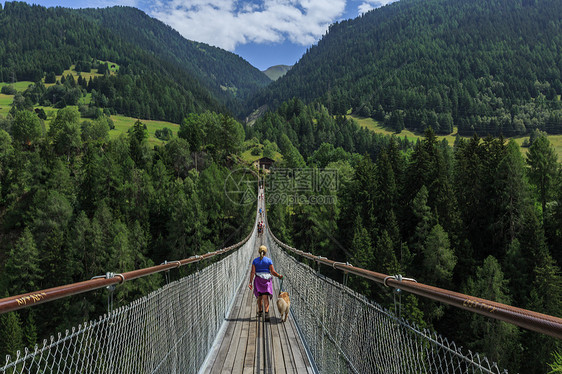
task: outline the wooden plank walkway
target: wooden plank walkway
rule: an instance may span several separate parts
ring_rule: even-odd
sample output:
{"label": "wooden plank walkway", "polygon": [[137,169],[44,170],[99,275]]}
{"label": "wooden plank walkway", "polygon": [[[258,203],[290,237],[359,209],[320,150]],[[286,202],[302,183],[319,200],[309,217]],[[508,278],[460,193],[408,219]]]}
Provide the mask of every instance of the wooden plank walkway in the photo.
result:
{"label": "wooden plank walkway", "polygon": [[237,296],[227,321],[226,331],[219,347],[215,347],[209,358],[207,367],[201,372],[206,374],[225,373],[241,373],[245,374],[256,373],[313,373],[313,371],[291,315],[283,324],[276,306],[278,287],[278,283],[274,283],[274,295],[270,303],[270,322],[265,322],[263,318],[256,318],[256,299],[248,287],[250,270],[248,276],[237,292]]}

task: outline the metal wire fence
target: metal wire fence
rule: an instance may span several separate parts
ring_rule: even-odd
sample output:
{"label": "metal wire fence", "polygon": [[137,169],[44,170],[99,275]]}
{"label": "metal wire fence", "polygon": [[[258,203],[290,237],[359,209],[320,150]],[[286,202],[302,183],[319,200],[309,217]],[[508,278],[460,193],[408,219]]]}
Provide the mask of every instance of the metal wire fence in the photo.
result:
{"label": "metal wire fence", "polygon": [[[167,285],[132,303],[43,342],[40,346],[17,353],[15,357],[6,356],[5,365],[0,367],[0,374],[45,373],[197,373],[204,362],[227,315],[239,285],[248,271],[247,266],[256,242],[257,230],[254,230],[248,241],[235,252],[221,260],[193,274]],[[316,368],[322,373],[367,373],[400,374],[439,373],[508,373],[481,356],[461,349],[440,335],[408,323],[348,288],[318,273],[285,252],[267,229],[264,234],[277,271],[285,276],[284,289],[290,293],[292,313]]]}
{"label": "metal wire fence", "polygon": [[4,366],[0,366],[0,373],[145,373],[197,373],[205,358],[229,310],[236,291],[247,272],[247,264],[255,244],[256,234],[255,230],[248,241],[235,252],[221,260],[193,274],[171,283],[130,304],[102,316],[97,320],[89,321],[65,333],[54,336],[32,349],[17,353],[15,357],[7,356]]}
{"label": "metal wire fence", "polygon": [[290,294],[293,316],[300,330],[307,348],[321,373],[369,373],[402,374],[439,373],[507,373],[480,355],[467,351],[463,351],[452,342],[433,332],[418,327],[398,318],[388,311],[345,286],[319,274],[310,267],[299,262],[280,247],[268,232],[266,238],[277,271],[284,275],[283,289]]}

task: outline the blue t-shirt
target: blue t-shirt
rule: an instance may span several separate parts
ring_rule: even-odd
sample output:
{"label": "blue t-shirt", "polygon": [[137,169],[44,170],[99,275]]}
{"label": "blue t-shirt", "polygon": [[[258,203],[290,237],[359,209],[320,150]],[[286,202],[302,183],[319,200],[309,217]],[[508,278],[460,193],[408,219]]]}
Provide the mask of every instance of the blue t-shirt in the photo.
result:
{"label": "blue t-shirt", "polygon": [[257,273],[270,273],[269,266],[273,264],[271,259],[267,257],[264,256],[262,260],[261,261],[259,256],[253,260],[253,265],[255,266],[256,272]]}

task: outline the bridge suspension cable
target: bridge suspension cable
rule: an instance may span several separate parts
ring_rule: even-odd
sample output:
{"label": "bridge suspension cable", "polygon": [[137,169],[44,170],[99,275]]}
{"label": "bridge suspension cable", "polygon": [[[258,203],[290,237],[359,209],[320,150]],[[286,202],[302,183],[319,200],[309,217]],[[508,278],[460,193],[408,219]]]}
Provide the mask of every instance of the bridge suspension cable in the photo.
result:
{"label": "bridge suspension cable", "polygon": [[128,281],[180,267],[189,264],[198,262],[232,251],[241,247],[244,243],[250,239],[252,231],[246,238],[237,244],[204,254],[192,256],[181,260],[166,262],[160,265],[150,267],[122,273],[108,273],[104,276],[96,276],[89,280],[38,291],[31,292],[27,293],[0,299],[0,314],[21,309],[66,297],[71,296],[114,285],[121,284]]}
{"label": "bridge suspension cable", "polygon": [[[313,259],[312,255],[293,249],[280,241],[268,230],[266,238],[277,270],[284,275],[283,289],[291,296],[291,310],[304,342],[319,372],[336,374],[345,373],[484,373],[508,373],[483,356],[466,350],[436,333],[419,327],[399,317],[342,284],[320,274],[314,269],[302,263],[288,253],[288,251]],[[329,262],[335,267],[342,263]]]}
{"label": "bridge suspension cable", "polygon": [[39,373],[179,373],[196,373],[203,363],[231,306],[235,293],[247,272],[248,261],[254,247],[257,234],[255,228],[244,240],[232,246],[202,255],[134,271],[106,276],[78,283],[20,295],[0,300],[0,312],[3,313],[116,284],[204,260],[225,253],[229,255],[195,273],[168,284],[150,294],[77,327],[44,340],[42,344],[23,351],[18,351],[15,357],[6,356],[5,364],[0,363],[0,374]]}
{"label": "bridge suspension cable", "polygon": [[[0,363],[0,374],[43,372],[195,373],[200,369],[230,309],[238,288],[248,271],[248,263],[256,242],[257,230],[254,224],[254,230],[240,243],[208,254],[125,273],[113,274],[79,283],[11,297],[0,300],[0,313],[11,311],[103,287],[110,286],[226,253],[230,254],[222,260],[153,292],[140,299],[57,336],[30,350],[17,353],[16,358],[7,357],[4,366]],[[462,349],[438,334],[411,324],[345,286],[321,275],[289,254],[289,252],[327,266],[390,286],[550,335],[562,338],[562,319],[418,283],[412,280],[370,271],[301,251],[284,244],[272,234],[265,214],[266,229],[263,238],[269,246],[277,271],[284,275],[283,289],[290,293],[292,314],[315,366],[324,373],[507,373],[484,357]],[[262,217],[256,212],[256,223]]]}
{"label": "bridge suspension cable", "polygon": [[406,291],[410,293],[447,304],[492,318],[513,324],[534,331],[557,338],[562,340],[562,318],[548,315],[484,299],[444,289],[417,282],[411,279],[392,276],[356,267],[346,263],[338,262],[293,248],[278,240],[273,233],[269,232],[275,243],[283,249],[318,263],[340,270],[345,273],[352,274],[377,282],[386,286]]}

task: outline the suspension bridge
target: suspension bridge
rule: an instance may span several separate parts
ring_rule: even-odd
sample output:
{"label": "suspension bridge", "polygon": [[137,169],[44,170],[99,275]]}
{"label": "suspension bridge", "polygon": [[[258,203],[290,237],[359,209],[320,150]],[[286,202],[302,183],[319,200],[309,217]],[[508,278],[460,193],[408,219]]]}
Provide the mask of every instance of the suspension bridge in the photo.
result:
{"label": "suspension bridge", "polygon": [[[120,274],[110,273],[87,281],[0,299],[0,313],[5,313],[96,289],[115,286],[147,275],[165,271],[220,255],[224,258],[190,275],[171,283],[133,302],[57,335],[0,362],[0,373],[315,373],[507,373],[483,356],[463,349],[435,332],[419,328],[341,284],[323,276],[316,270],[297,260],[302,258],[343,271],[345,275],[353,274],[382,284],[562,339],[562,319],[418,283],[411,279],[368,271],[292,248],[277,239],[259,209],[265,210],[263,199],[258,199],[254,229],[241,243],[206,254]],[[255,299],[247,286],[252,259],[257,256],[257,248],[263,244],[267,245],[277,272],[284,275],[283,290],[289,293],[291,300],[291,312],[287,322],[282,322],[275,303],[280,284],[274,279],[274,294],[270,309],[271,317],[269,321],[257,316]],[[257,222],[262,219],[267,223],[263,234],[257,232]]]}

